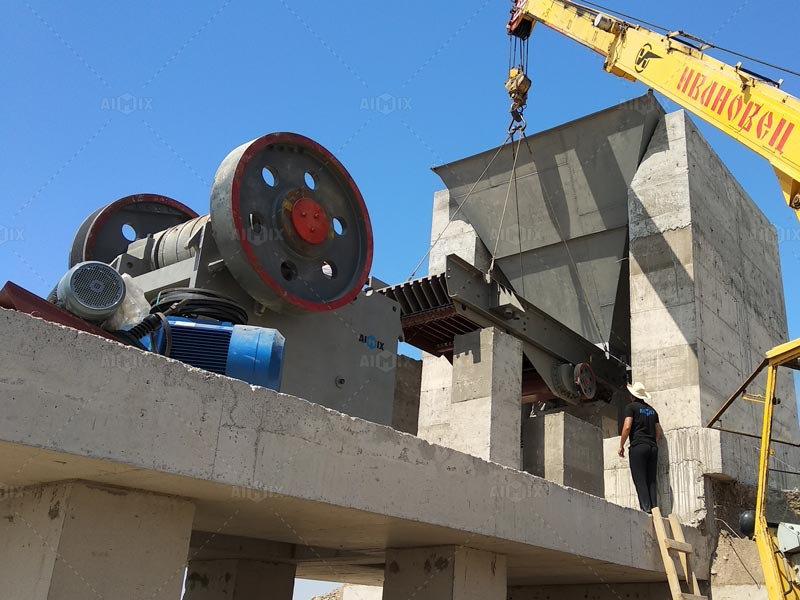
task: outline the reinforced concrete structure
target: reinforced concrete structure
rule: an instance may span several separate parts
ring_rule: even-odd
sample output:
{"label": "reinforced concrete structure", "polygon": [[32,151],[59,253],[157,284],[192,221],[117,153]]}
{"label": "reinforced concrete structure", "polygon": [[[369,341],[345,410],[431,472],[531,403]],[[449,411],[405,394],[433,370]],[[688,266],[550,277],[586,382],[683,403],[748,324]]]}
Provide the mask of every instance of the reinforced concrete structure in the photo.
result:
{"label": "reinforced concrete structure", "polygon": [[[347,582],[336,600],[496,600],[669,598],[664,567],[650,516],[636,509],[628,467],[616,454],[623,397],[610,375],[602,399],[586,403],[552,389],[553,373],[533,373],[546,364],[512,326],[481,324],[455,334],[447,351],[399,361],[391,426],[365,421],[296,397],[253,386],[14,311],[0,310],[0,412],[0,576],[10,597],[31,600],[74,600],[92,598],[178,600],[185,573],[186,600],[291,599],[295,577]],[[751,543],[721,532],[751,500],[757,460],[752,439],[701,427],[767,349],[787,338],[775,232],[682,112],[669,115],[649,96],[527,139],[518,162],[519,209],[499,220],[512,166],[510,148],[502,153],[473,197],[458,210],[474,172],[487,166],[487,153],[437,169],[450,189],[435,194],[430,273],[446,277],[453,253],[485,273],[497,246],[495,276],[509,292],[505,315],[515,315],[512,292],[583,337],[591,351],[631,363],[633,378],[647,383],[667,434],[661,453],[661,509],[680,515],[695,553],[695,569],[714,598],[759,597],[760,590],[741,572],[760,574]],[[776,436],[791,442],[800,439],[792,382],[784,380]],[[727,416],[723,427],[753,432],[757,412],[744,408]],[[797,504],[781,492],[790,482],[775,477],[775,498],[787,515]],[[776,445],[776,460],[799,464],[793,446]],[[385,367],[365,360],[364,369]]]}
{"label": "reinforced concrete structure", "polygon": [[[294,576],[385,586],[385,598],[400,598],[410,584],[421,589],[415,598],[477,598],[505,598],[506,588],[567,582],[662,582],[665,573],[648,515],[514,469],[295,398],[188,367],[180,363],[5,309],[0,312],[0,327],[9,343],[0,350],[0,400],[4,417],[0,422],[0,480],[4,483],[0,514],[0,578],[15,582],[18,598],[76,600],[99,594],[121,599],[148,598],[173,600],[179,595],[183,567],[188,561],[187,598],[254,597],[231,589],[284,589],[286,594],[270,596],[288,600]],[[709,564],[699,531],[688,530],[689,540],[698,546],[700,564]],[[459,581],[466,568],[474,585],[439,595]],[[98,378],[97,365],[107,366]]]}
{"label": "reinforced concrete structure", "polygon": [[[710,551],[721,551],[720,530],[750,505],[758,467],[758,439],[703,428],[728,396],[754,370],[768,349],[787,340],[788,334],[776,232],[682,110],[667,115],[650,95],[530,138],[521,145],[516,177],[520,208],[503,212],[512,163],[511,151],[503,152],[465,204],[468,190],[495,150],[436,169],[450,189],[435,194],[432,242],[441,239],[432,252],[431,274],[445,268],[445,253],[455,253],[486,272],[494,252],[499,274],[515,292],[630,363],[632,380],[646,383],[667,435],[660,449],[660,508],[702,528]],[[627,462],[617,456],[624,393],[608,402],[568,406],[536,402],[530,418],[522,411],[523,469],[631,508],[638,505]],[[456,447],[465,431],[448,417],[459,396],[456,352],[452,367],[446,357],[424,356],[419,436]],[[793,381],[787,376],[779,382],[781,408],[776,412],[775,439],[797,443],[799,431]],[[749,434],[760,434],[760,406],[741,403],[723,419],[722,428]],[[797,521],[779,491],[798,487],[790,475],[774,474],[770,481],[775,490],[771,511]],[[745,582],[724,575],[717,578],[716,597],[731,593],[759,594],[752,578]],[[775,466],[784,470],[800,463],[800,456],[792,445],[775,444]],[[761,574],[754,556],[740,569]],[[502,445],[517,443],[510,425]],[[763,377],[752,384],[752,393],[763,392]],[[728,580],[751,588],[725,588]],[[725,553],[725,560],[735,560],[735,550]],[[602,459],[597,444],[605,445]]]}

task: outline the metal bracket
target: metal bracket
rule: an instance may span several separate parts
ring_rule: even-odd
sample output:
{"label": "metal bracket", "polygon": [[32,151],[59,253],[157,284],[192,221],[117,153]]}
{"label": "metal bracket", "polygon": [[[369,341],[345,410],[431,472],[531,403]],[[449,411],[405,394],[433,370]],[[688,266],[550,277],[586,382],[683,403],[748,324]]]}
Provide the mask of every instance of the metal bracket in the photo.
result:
{"label": "metal bracket", "polygon": [[573,364],[588,363],[594,371],[598,379],[617,389],[626,383],[626,365],[605,354],[602,350],[523,298],[496,282],[486,283],[480,270],[456,255],[448,255],[446,263],[446,281],[448,293],[453,300],[456,311],[482,327],[496,327],[519,339],[560,362]]}

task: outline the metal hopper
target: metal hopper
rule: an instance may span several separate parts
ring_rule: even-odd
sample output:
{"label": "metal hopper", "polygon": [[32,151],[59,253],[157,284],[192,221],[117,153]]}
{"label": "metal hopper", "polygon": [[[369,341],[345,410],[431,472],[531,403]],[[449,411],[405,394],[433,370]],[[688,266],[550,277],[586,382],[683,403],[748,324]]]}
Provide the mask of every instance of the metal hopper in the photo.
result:
{"label": "metal hopper", "polygon": [[[491,253],[496,248],[496,266],[517,294],[593,343],[608,343],[621,354],[627,354],[629,312],[627,262],[628,189],[664,110],[651,94],[524,139],[516,165],[517,202],[513,186],[501,227],[513,162],[512,146],[507,144],[463,206],[459,217],[469,222]],[[449,190],[452,207],[462,203],[497,149],[434,168]]]}

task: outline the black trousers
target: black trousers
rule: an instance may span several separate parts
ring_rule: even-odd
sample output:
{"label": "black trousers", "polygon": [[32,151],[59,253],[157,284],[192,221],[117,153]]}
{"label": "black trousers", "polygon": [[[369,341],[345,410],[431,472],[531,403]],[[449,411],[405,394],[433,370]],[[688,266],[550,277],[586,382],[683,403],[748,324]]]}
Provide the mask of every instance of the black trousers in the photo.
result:
{"label": "black trousers", "polygon": [[646,443],[641,443],[629,448],[629,459],[632,476],[637,493],[641,510],[650,513],[653,507],[658,506],[657,495],[657,478],[658,448]]}

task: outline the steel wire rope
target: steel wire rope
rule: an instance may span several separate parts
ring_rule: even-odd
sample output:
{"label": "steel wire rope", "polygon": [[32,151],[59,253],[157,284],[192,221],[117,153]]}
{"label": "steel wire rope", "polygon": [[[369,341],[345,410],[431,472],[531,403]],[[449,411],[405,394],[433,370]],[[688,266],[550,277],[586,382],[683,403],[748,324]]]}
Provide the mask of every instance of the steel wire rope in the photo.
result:
{"label": "steel wire rope", "polygon": [[506,142],[513,136],[510,131],[506,138],[493,156],[481,174],[464,198],[459,204],[455,212],[449,218],[445,226],[420,260],[408,278],[408,282],[412,280],[425,261],[430,255],[432,251],[442,238],[444,234],[452,222],[458,215],[465,204],[484,177],[498,156],[505,146]]}
{"label": "steel wire rope", "polygon": [[[500,221],[498,231],[495,242],[495,246],[492,255],[489,268],[487,275],[491,275],[494,270],[499,243],[502,236],[502,231],[505,217],[511,192],[512,186],[515,182],[516,167],[523,135],[520,136],[515,149],[513,142],[513,133],[511,142],[513,160],[512,161],[512,168]],[[520,275],[523,275],[521,271]],[[520,256],[521,258],[521,249]]]}

